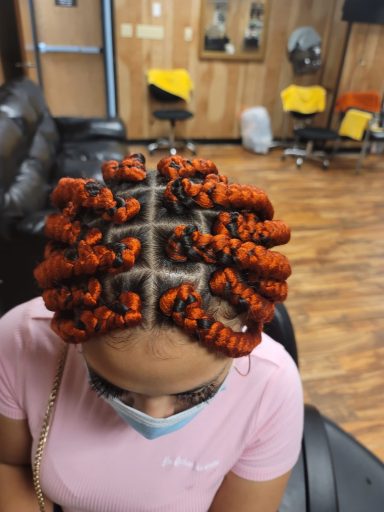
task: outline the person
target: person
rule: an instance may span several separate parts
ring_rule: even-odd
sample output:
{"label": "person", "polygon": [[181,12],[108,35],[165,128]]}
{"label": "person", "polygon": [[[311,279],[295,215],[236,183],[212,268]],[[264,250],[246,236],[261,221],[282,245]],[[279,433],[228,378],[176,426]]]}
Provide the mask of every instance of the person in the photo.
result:
{"label": "person", "polygon": [[65,512],[134,512],[138,511],[195,512],[276,512],[291,471],[299,455],[303,425],[303,395],[298,369],[283,347],[262,332],[263,325],[274,317],[274,303],[285,300],[290,267],[287,257],[271,248],[288,242],[291,233],[283,221],[273,220],[274,209],[266,193],[254,186],[229,183],[211,160],[187,160],[178,155],[161,159],[155,171],[147,172],[143,155],[133,153],[120,162],[112,161],[103,164],[103,182],[80,178],[62,178],[50,197],[57,211],[47,218],[45,229],[49,242],[34,275],[43,290],[42,296],[14,308],[1,318],[0,403],[0,511],[12,512],[52,511],[55,503]]}

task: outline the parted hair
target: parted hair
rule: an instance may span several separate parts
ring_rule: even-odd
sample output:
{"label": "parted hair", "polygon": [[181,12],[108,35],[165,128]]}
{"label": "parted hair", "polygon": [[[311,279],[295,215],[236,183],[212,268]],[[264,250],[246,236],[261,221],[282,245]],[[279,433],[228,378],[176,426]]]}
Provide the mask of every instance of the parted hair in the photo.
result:
{"label": "parted hair", "polygon": [[[287,257],[270,248],[289,242],[290,230],[282,221],[273,220],[274,210],[265,192],[255,186],[230,184],[212,161],[200,159],[187,160],[178,155],[163,158],[157,165],[157,171],[147,172],[143,154],[131,154],[121,161],[107,161],[102,168],[104,182],[80,178],[61,178],[51,197],[52,203],[59,211],[46,218],[45,233],[48,238],[43,261],[35,268],[34,275],[43,292],[43,298],[47,308],[54,311],[51,327],[67,343],[81,343],[93,336],[114,330],[139,326],[149,329],[159,326],[175,324],[209,349],[233,357],[248,355],[260,341],[263,324],[271,320],[274,313],[274,303],[285,300],[287,293],[287,280],[291,271]],[[237,332],[214,316],[212,304],[219,299],[228,303],[239,314],[243,315],[246,327]]]}

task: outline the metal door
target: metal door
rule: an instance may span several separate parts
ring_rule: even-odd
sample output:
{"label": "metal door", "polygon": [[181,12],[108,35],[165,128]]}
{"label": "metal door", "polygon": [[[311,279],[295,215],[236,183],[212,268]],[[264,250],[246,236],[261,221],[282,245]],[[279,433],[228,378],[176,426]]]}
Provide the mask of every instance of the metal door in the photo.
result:
{"label": "metal door", "polygon": [[39,82],[44,91],[44,96],[54,116],[116,116],[115,83],[113,60],[113,46],[111,0],[17,0],[22,38],[25,56],[23,64],[26,68],[29,77]]}

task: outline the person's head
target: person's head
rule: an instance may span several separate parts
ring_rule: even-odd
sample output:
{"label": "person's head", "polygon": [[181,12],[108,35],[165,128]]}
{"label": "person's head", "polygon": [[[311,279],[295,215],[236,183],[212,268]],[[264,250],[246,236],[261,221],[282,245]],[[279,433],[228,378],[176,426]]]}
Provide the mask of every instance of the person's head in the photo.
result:
{"label": "person's head", "polygon": [[273,318],[274,302],[286,299],[290,267],[286,257],[269,248],[288,242],[290,233],[284,222],[273,220],[273,208],[266,194],[256,187],[228,183],[212,162],[199,159],[187,160],[179,156],[166,157],[159,162],[157,171],[146,172],[144,156],[137,154],[126,157],[121,163],[110,161],[103,165],[104,184],[91,179],[62,178],[52,195],[52,202],[62,212],[51,215],[46,221],[46,234],[50,239],[42,261],[35,270],[35,277],[42,288],[46,307],[55,312],[51,327],[67,343],[84,344],[83,351],[91,370],[117,386],[132,391],[135,396],[160,397],[180,394],[212,380],[221,381],[233,358],[248,355],[260,341],[263,324]]}

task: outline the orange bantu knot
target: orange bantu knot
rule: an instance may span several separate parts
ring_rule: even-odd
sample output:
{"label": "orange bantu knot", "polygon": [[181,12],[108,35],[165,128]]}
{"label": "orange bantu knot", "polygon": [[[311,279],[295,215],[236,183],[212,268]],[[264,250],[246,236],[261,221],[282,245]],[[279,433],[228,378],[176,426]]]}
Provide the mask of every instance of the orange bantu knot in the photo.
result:
{"label": "orange bantu knot", "polygon": [[102,170],[103,178],[106,183],[115,182],[136,182],[143,181],[146,177],[145,159],[144,155],[138,153],[134,154],[128,155],[120,162],[113,160],[105,162],[102,166]]}
{"label": "orange bantu knot", "polygon": [[110,304],[97,307],[92,310],[84,310],[70,318],[63,316],[60,312],[56,312],[52,320],[51,325],[54,331],[65,341],[69,343],[80,343],[85,341],[91,336],[97,334],[101,334],[117,328],[132,327],[138,325],[142,320],[141,307],[141,300],[138,294],[128,291],[120,294],[118,300]]}
{"label": "orange bantu knot", "polygon": [[165,157],[158,162],[157,168],[160,174],[169,180],[178,178],[179,177],[203,176],[211,174],[218,174],[218,170],[215,164],[211,160],[198,159],[188,160],[178,155]]}
{"label": "orange bantu knot", "polygon": [[101,283],[96,278],[91,277],[88,282],[82,285],[63,286],[58,288],[51,288],[44,290],[42,296],[46,306],[50,311],[66,310],[70,310],[74,308],[83,307],[87,308],[92,307],[96,307],[100,298],[102,290]]}
{"label": "orange bantu knot", "polygon": [[122,224],[136,215],[140,210],[140,203],[134,198],[130,198],[115,197],[110,189],[98,182],[92,179],[70,178],[62,178],[52,194],[52,201],[55,206],[63,209],[63,216],[73,219],[81,208],[87,208],[101,211],[105,210],[102,216],[103,219],[117,224]]}
{"label": "orange bantu knot", "polygon": [[57,241],[63,242],[72,245],[78,241],[80,237],[89,245],[94,245],[102,240],[102,234],[100,230],[96,228],[88,228],[83,232],[80,221],[73,221],[67,216],[59,213],[55,213],[48,216],[46,220],[44,232],[47,237]]}
{"label": "orange bantu knot", "polygon": [[163,176],[168,179],[174,179],[183,176],[193,175],[194,169],[191,161],[186,159],[179,155],[163,157],[157,164],[157,169],[159,173]]}
{"label": "orange bantu knot", "polygon": [[167,185],[164,195],[169,204],[175,203],[184,205],[184,207],[199,206],[203,208],[208,208],[221,207],[227,209],[252,211],[262,220],[269,220],[273,218],[274,211],[272,205],[264,191],[256,187],[250,185],[228,184],[219,176],[213,174],[209,174],[200,182],[196,183],[187,178],[179,178],[171,180]]}
{"label": "orange bantu knot", "polygon": [[[199,174],[204,175],[214,174],[218,174],[218,170],[216,166],[211,160],[201,159],[192,159],[192,164],[195,169]],[[225,179],[227,180],[226,176]]]}
{"label": "orange bantu knot", "polygon": [[132,197],[124,199],[120,197],[115,197],[116,202],[116,206],[107,210],[102,216],[104,220],[112,222],[116,224],[122,224],[124,223],[138,214],[141,208],[141,206],[138,200]]}
{"label": "orange bantu knot", "polygon": [[290,229],[283,221],[277,220],[268,220],[261,222],[254,213],[247,213],[241,214],[237,212],[220,212],[212,229],[212,234],[224,234],[233,238],[238,238],[243,241],[250,241],[268,248],[279,245],[287,244],[290,239]]}
{"label": "orange bantu knot", "polygon": [[221,352],[230,357],[241,357],[250,353],[253,349],[261,340],[261,324],[254,328],[252,332],[241,333],[234,332],[231,328],[216,320],[210,315],[206,313],[202,307],[202,300],[200,295],[190,283],[184,283],[176,287],[168,290],[160,297],[160,309],[164,315],[171,317],[174,322],[188,333],[195,337],[204,345],[210,349]]}
{"label": "orange bantu knot", "polygon": [[259,294],[268,299],[274,302],[282,302],[286,300],[288,291],[288,284],[284,281],[260,280],[257,276],[253,277],[251,273],[247,273],[247,281],[257,290]]}
{"label": "orange bantu knot", "polygon": [[61,178],[51,196],[51,200],[53,205],[63,210],[64,215],[72,217],[76,215],[80,208],[99,209],[103,210],[115,207],[116,203],[111,190],[104,185],[92,179],[74,178],[65,177],[67,178]]}
{"label": "orange bantu knot", "polygon": [[166,251],[169,257],[175,261],[202,261],[209,263],[221,264],[227,266],[234,266],[239,269],[251,271],[260,278],[272,280],[283,281],[287,279],[291,273],[291,269],[287,258],[278,252],[269,250],[252,242],[243,242],[238,239],[232,239],[225,235],[217,235],[203,234],[194,226],[189,226],[181,225],[175,228],[166,246]]}
{"label": "orange bantu knot", "polygon": [[186,178],[179,178],[171,180],[168,184],[164,192],[164,196],[169,205],[174,207],[180,204],[184,207],[196,207],[196,205],[206,209],[215,207],[215,203],[211,196],[217,184],[227,184],[227,178],[221,175],[209,174],[198,182],[192,181]]}
{"label": "orange bantu knot", "polygon": [[[210,249],[210,245],[213,239],[213,235],[209,234],[203,234],[199,232],[196,226],[180,225],[173,229],[174,230],[166,245],[165,249],[168,256],[174,261],[184,262],[188,260],[193,261],[204,261],[207,263],[217,263],[217,257],[214,251]],[[225,244],[229,238],[224,235],[222,237]]]}
{"label": "orange bantu knot", "polygon": [[102,245],[91,246],[87,244],[82,240],[74,247],[67,249],[60,249],[52,251],[47,258],[36,267],[34,271],[34,275],[40,287],[45,289],[54,286],[74,276],[88,275],[92,275],[100,271],[105,271],[112,274],[118,273],[129,269],[133,266],[141,248],[140,241],[135,238],[127,237],[118,242]]}
{"label": "orange bantu knot", "polygon": [[273,319],[274,309],[273,303],[256,293],[254,289],[242,282],[238,273],[233,268],[227,267],[213,273],[210,279],[209,284],[212,293],[225,299],[233,305],[239,306],[248,310],[250,319],[257,322],[267,322]]}

